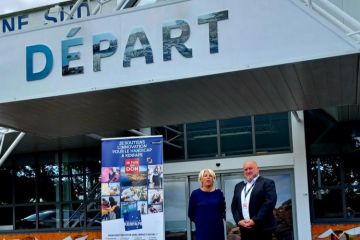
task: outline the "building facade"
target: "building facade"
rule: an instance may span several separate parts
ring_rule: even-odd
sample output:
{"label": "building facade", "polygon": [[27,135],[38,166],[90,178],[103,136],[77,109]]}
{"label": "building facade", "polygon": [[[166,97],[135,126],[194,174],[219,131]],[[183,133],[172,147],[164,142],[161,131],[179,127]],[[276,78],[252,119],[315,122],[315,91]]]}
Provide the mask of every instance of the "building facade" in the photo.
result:
{"label": "building facade", "polygon": [[[0,124],[19,131],[2,133],[2,158],[20,132],[28,132],[0,167],[0,211],[7,217],[0,218],[0,237],[4,239],[101,239],[101,139],[147,134],[164,136],[165,240],[195,239],[195,227],[186,216],[190,193],[198,187],[197,174],[204,168],[214,169],[218,178],[214,185],[223,191],[229,209],[235,184],[243,180],[243,164],[251,159],[258,163],[261,175],[275,180],[278,198],[274,212],[278,225],[273,239],[357,239],[360,219],[358,203],[359,187],[359,109],[358,104],[359,48],[356,30],[360,14],[351,12],[359,3],[333,2],[344,11],[337,15],[340,24],[323,12],[336,13],[336,6],[322,1],[281,0],[271,3],[265,0],[240,2],[233,0],[221,3],[214,0],[169,1],[131,2],[131,8],[99,16],[91,16],[57,24],[10,33],[3,32],[0,38],[3,54],[12,57],[1,60],[0,91]],[[229,210],[226,214],[227,236],[239,234]],[[5,30],[11,28],[11,16],[2,21]],[[12,67],[19,61],[19,70]],[[346,12],[351,15],[353,20],[345,16]]]}

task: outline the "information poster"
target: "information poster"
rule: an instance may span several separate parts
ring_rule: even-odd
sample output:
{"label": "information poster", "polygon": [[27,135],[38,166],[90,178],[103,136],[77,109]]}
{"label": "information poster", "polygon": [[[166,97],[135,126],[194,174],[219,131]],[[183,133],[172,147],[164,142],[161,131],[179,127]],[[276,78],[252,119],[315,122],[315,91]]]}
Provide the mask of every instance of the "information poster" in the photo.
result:
{"label": "information poster", "polygon": [[164,200],[163,167],[163,140],[161,136],[150,136],[148,137],[134,137],[128,138],[106,139],[102,140],[102,166],[101,181],[102,186],[101,190],[102,226],[102,238],[105,240],[164,240]]}

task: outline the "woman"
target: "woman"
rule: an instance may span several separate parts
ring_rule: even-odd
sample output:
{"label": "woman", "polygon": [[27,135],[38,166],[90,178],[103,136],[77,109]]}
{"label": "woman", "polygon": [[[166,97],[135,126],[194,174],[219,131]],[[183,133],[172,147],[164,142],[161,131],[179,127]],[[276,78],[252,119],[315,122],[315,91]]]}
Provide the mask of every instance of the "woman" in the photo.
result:
{"label": "woman", "polygon": [[102,209],[101,211],[102,213],[102,219],[103,221],[116,219],[116,214],[115,210],[117,206],[111,206],[111,203],[107,200],[104,198],[103,197],[101,205]]}
{"label": "woman", "polygon": [[113,179],[112,177],[111,182],[119,182],[120,178],[120,171],[121,170],[117,169],[114,174]]}
{"label": "woman", "polygon": [[110,196],[109,199],[110,205],[113,210],[114,214],[115,212],[116,218],[116,219],[120,219],[120,206],[119,208],[117,201],[113,198],[115,197]]}
{"label": "woman", "polygon": [[154,183],[154,187],[159,187],[160,185],[160,179],[158,166],[155,166],[153,173],[153,179],[152,179]]}
{"label": "woman", "polygon": [[112,167],[109,168],[108,179],[108,183],[110,183],[113,178],[115,175],[115,174]]}
{"label": "woman", "polygon": [[225,219],[226,208],[225,199],[222,191],[213,187],[213,184],[216,178],[215,173],[210,169],[203,169],[199,174],[198,180],[201,184],[201,188],[193,191],[190,198],[188,215],[191,221],[195,223],[196,227],[196,240],[224,240],[224,226],[223,219]]}

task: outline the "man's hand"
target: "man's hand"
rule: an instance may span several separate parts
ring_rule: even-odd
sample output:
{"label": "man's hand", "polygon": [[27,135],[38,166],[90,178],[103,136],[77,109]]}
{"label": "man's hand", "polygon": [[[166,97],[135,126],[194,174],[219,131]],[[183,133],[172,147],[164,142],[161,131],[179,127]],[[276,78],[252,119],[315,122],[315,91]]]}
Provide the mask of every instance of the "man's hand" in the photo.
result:
{"label": "man's hand", "polygon": [[256,224],[255,223],[252,219],[248,220],[247,219],[245,226],[247,228],[251,228],[255,227]]}
{"label": "man's hand", "polygon": [[250,219],[251,220],[243,220],[239,221],[239,225],[242,227],[247,228],[252,228],[256,225],[254,221]]}

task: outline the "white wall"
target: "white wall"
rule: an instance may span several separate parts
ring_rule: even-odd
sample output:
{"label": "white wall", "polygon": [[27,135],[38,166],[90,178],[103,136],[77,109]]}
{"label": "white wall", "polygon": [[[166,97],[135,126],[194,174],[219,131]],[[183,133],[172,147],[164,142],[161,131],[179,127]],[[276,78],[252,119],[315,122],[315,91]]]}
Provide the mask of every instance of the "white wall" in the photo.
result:
{"label": "white wall", "polygon": [[298,240],[311,240],[311,229],[310,212],[308,192],[307,162],[306,155],[304,123],[304,116],[303,111],[297,111],[298,115],[300,119],[299,123],[292,114],[292,125],[293,147],[294,174],[295,190],[296,208],[297,220]]}
{"label": "white wall", "polygon": [[[326,19],[319,19],[304,11],[306,6],[291,1],[281,0],[275,1],[259,0],[255,1],[247,0],[240,1],[236,0],[219,1],[213,0],[198,0],[194,1],[166,1],[156,4],[110,13],[105,16],[94,16],[53,24],[37,29],[4,34],[0,35],[0,46],[7,46],[0,49],[0,103],[92,91],[175,80],[273,65],[352,53],[358,53],[359,45],[336,28],[326,25]],[[163,61],[163,50],[162,27],[163,23],[177,19],[186,20],[191,28],[191,35],[185,45],[193,50],[193,58],[184,58],[176,50],[172,50],[172,61]],[[28,82],[26,78],[26,47],[40,44],[50,48],[54,59],[52,70],[44,79]],[[143,28],[151,45],[154,57],[154,63],[146,65],[144,57],[131,59],[131,67],[123,67],[123,58],[127,41],[132,30],[139,27]],[[115,54],[101,60],[101,71],[93,72],[92,36],[102,33],[111,33],[118,39],[118,49]],[[70,62],[70,67],[84,66],[84,74],[62,76],[62,54],[61,41],[69,40],[66,36],[73,27],[82,27],[73,38],[83,38],[83,44],[71,47],[68,52],[80,52],[80,59]],[[209,45],[209,24],[198,24],[198,17],[204,14],[229,10],[229,19],[218,22],[219,52],[215,54],[210,54]],[[46,61],[43,53],[35,53],[33,71],[38,72],[44,69]]]}

